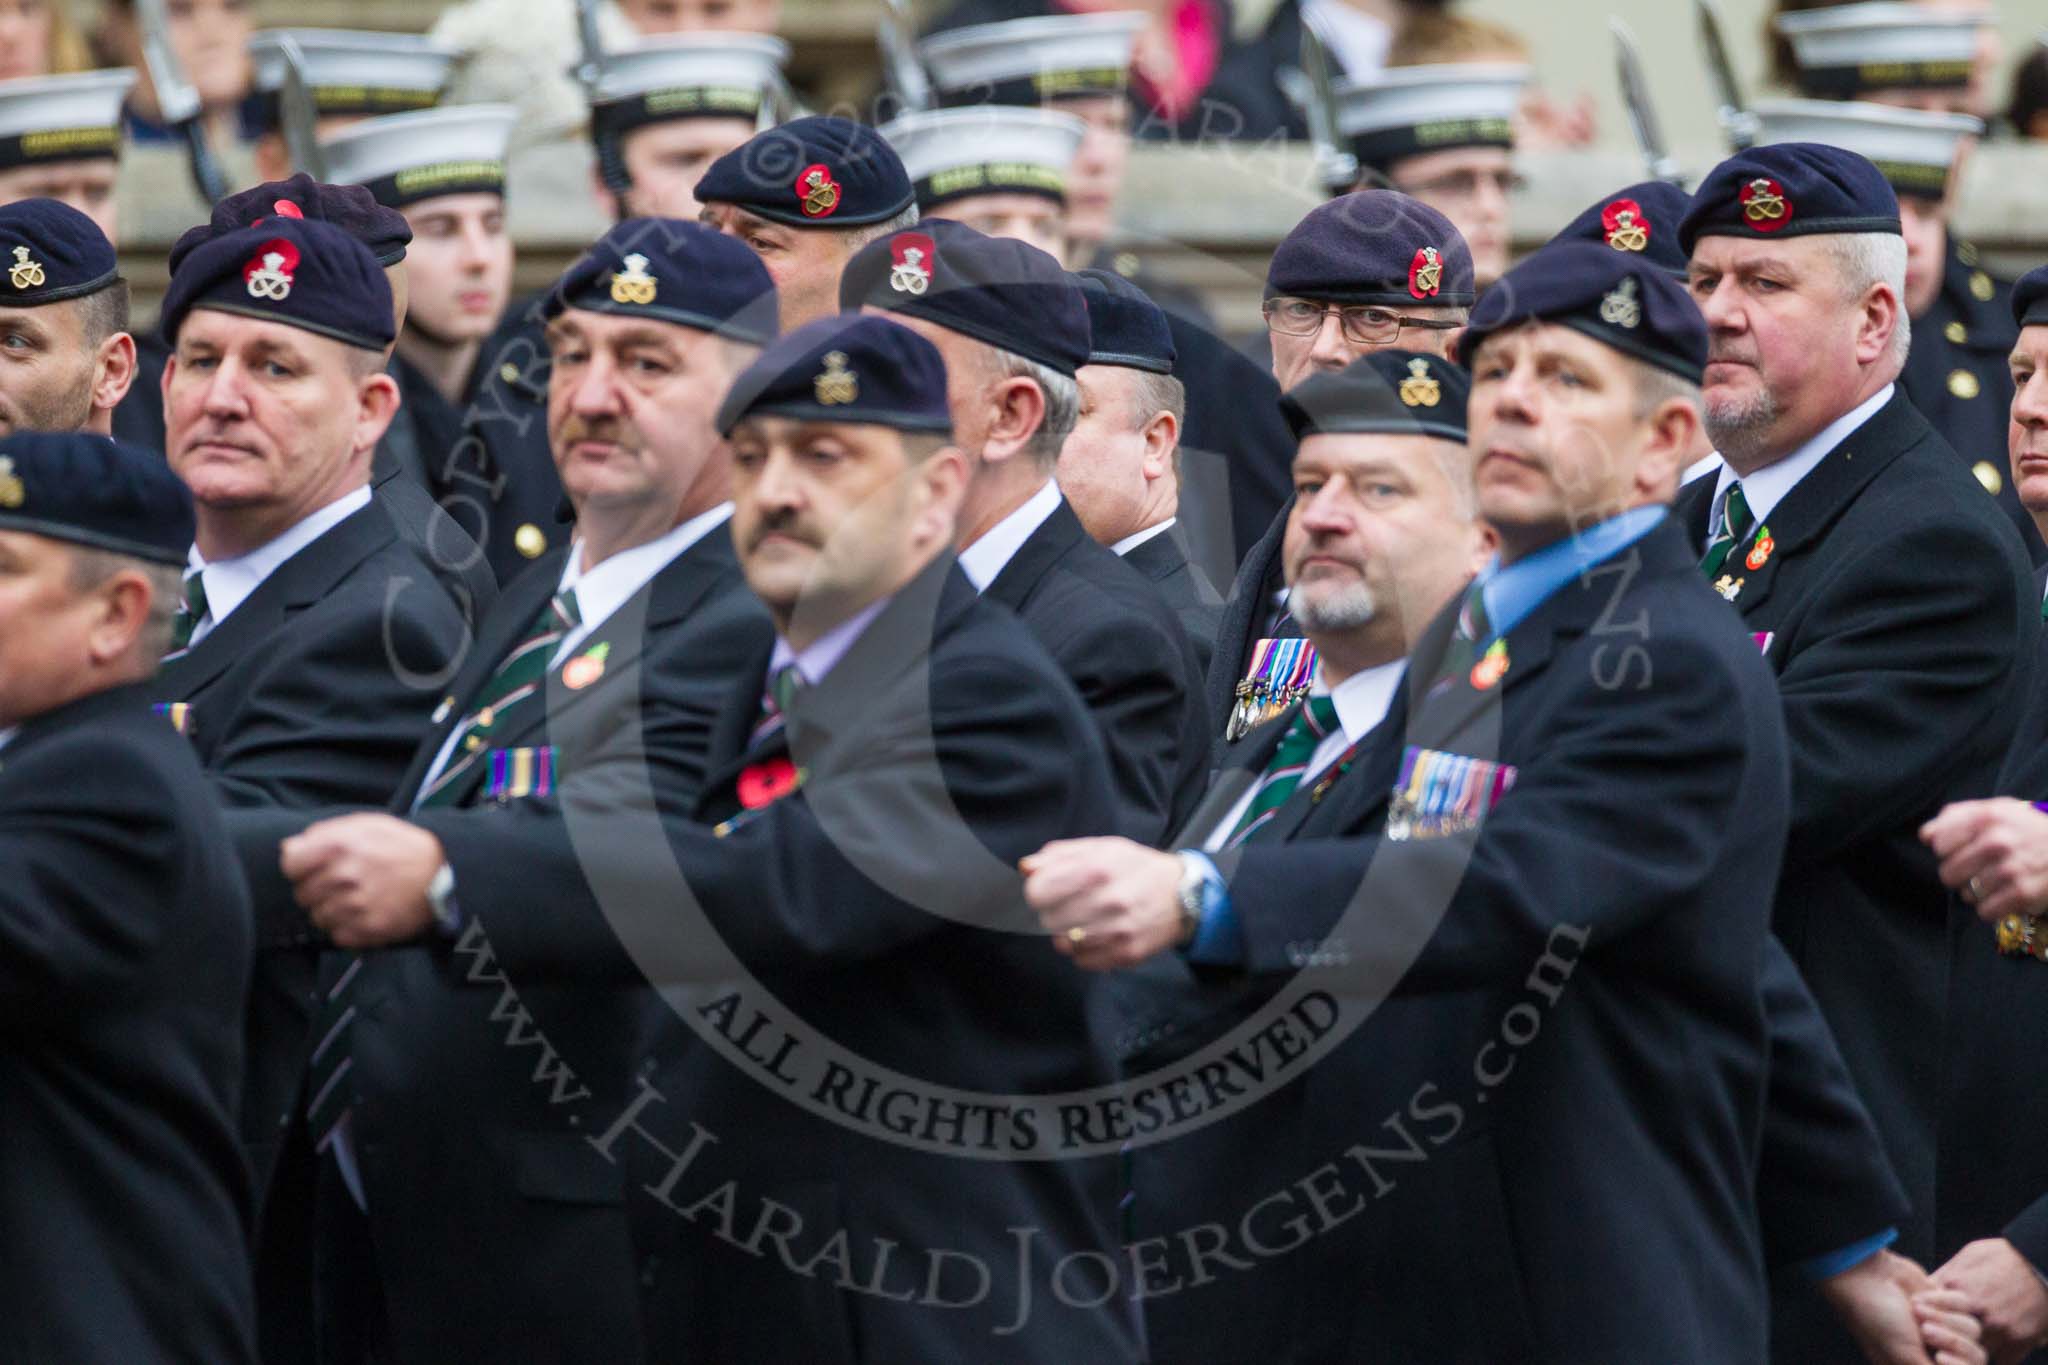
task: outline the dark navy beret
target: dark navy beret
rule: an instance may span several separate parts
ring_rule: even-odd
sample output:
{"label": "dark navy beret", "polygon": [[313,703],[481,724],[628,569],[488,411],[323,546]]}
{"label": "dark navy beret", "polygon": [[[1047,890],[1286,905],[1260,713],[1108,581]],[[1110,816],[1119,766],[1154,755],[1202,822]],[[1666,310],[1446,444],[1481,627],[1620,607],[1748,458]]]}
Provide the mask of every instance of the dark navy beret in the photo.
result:
{"label": "dark navy beret", "polygon": [[273,217],[210,239],[189,251],[173,275],[162,306],[160,325],[166,339],[175,345],[181,321],[195,308],[206,308],[284,324],[365,349],[382,350],[395,339],[394,304],[389,282],[368,248],[338,226],[319,220]]}
{"label": "dark navy beret", "polygon": [[1569,223],[1552,241],[1588,241],[1624,253],[1640,253],[1641,258],[1681,279],[1688,273],[1688,253],[1680,246],[1679,227],[1692,201],[1684,190],[1662,180],[1636,184],[1599,199]]}
{"label": "dark navy beret", "polygon": [[96,434],[15,431],[0,438],[0,528],[31,533],[171,565],[184,565],[195,533],[192,496],[159,452]]}
{"label": "dark navy beret", "polygon": [[1460,341],[1461,358],[1469,365],[1487,336],[1533,321],[1553,322],[1577,330],[1635,359],[1697,383],[1701,380],[1709,347],[1705,320],[1685,288],[1667,273],[1635,255],[1579,241],[1548,244],[1510,270],[1484,295]]}
{"label": "dark navy beret", "polygon": [[1264,297],[1289,296],[1324,302],[1395,305],[1471,306],[1475,293],[1472,259],[1463,237],[1445,216],[1416,199],[1395,191],[1375,189],[1340,196],[1314,208],[1285,237],[1271,257]]}
{"label": "dark navy beret", "polygon": [[637,217],[615,225],[574,263],[550,293],[543,310],[550,319],[568,309],[632,316],[722,333],[744,341],[765,344],[778,332],[776,288],[758,256],[738,239],[692,221]]}
{"label": "dark navy beret", "polygon": [[323,183],[300,171],[284,181],[268,182],[225,197],[214,206],[209,223],[186,230],[172,247],[168,268],[175,273],[185,254],[202,242],[273,216],[298,217],[332,223],[369,248],[381,268],[403,261],[413,234],[403,213],[379,203],[367,186]]}
{"label": "dark navy beret", "polygon": [[1680,245],[1689,256],[1701,236],[1782,237],[1866,232],[1900,234],[1901,226],[1896,193],[1873,162],[1856,153],[1822,143],[1788,142],[1756,147],[1728,158],[1712,170],[1699,185],[1680,228]]}
{"label": "dark navy beret", "polygon": [[840,282],[841,309],[854,312],[866,304],[921,318],[1070,375],[1089,361],[1089,318],[1080,288],[1051,255],[1015,239],[990,237],[952,220],[932,219],[865,245],[846,263]]}
{"label": "dark navy beret", "polygon": [[1139,287],[1112,271],[1085,269],[1073,273],[1085,301],[1091,338],[1087,364],[1123,366],[1171,376],[1178,356],[1166,315]]}
{"label": "dark navy beret", "polygon": [[766,130],[712,163],[693,192],[700,203],[731,203],[761,218],[798,227],[849,228],[886,221],[913,205],[913,188],[898,154],[877,131],[837,116],[809,116]]}
{"label": "dark navy beret", "polygon": [[113,284],[119,278],[115,250],[99,227],[85,214],[55,199],[31,198],[0,206],[0,263],[8,272],[6,286],[0,288],[0,304],[16,307],[38,306],[93,294]]}
{"label": "dark navy beret", "polygon": [[735,381],[720,404],[718,430],[728,435],[739,421],[756,414],[808,420],[879,425],[906,431],[951,433],[945,365],[936,347],[913,331],[889,319],[870,315],[847,314],[819,319],[790,332],[770,345]]}
{"label": "dark navy beret", "polygon": [[1424,353],[1396,349],[1369,353],[1336,372],[1318,372],[1288,392],[1281,399],[1282,412],[1297,441],[1314,433],[1367,433],[1430,436],[1462,444],[1467,440],[1468,372],[1455,363]]}
{"label": "dark navy beret", "polygon": [[2016,324],[2022,327],[2048,325],[2048,265],[2030,270],[2018,280],[2013,290],[2012,304]]}

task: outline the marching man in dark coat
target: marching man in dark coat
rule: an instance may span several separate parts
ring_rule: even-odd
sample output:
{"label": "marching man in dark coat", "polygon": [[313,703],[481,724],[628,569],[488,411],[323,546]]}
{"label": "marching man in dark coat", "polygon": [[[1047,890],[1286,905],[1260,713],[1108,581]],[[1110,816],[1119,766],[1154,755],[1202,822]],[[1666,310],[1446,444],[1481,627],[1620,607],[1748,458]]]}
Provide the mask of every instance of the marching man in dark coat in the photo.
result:
{"label": "marching man in dark coat", "polygon": [[[1786,736],[1755,646],[1701,589],[1694,554],[1662,504],[1695,437],[1706,328],[1669,275],[1603,247],[1567,243],[1526,262],[1474,316],[1469,450],[1480,513],[1499,535],[1502,559],[1424,629],[1384,726],[1312,783],[1285,737],[1261,772],[1238,771],[1240,800],[1211,796],[1230,832],[1173,856],[1100,839],[1053,845],[1027,861],[1027,892],[1057,946],[1086,968],[1113,969],[1177,947],[1195,969],[1318,983],[1371,1029],[1387,1065],[1352,1089],[1352,1122],[1322,1135],[1322,1166],[1301,1173],[1301,1217],[1343,1258],[1317,1313],[1315,1360],[1762,1360],[1766,1352],[1765,1238],[1753,1199],[1767,1050],[1766,927],[1789,784]],[[1969,1336],[1949,1299],[1928,1298],[1928,1344]],[[1438,1287],[1489,1303],[1488,1313],[1446,1312]],[[1904,1297],[1896,1300],[1911,1348],[1921,1345]],[[1313,822],[1314,837],[1271,836]]]}
{"label": "marching man in dark coat", "polygon": [[252,934],[248,898],[191,746],[151,708],[145,683],[164,650],[193,523],[190,496],[157,454],[92,434],[13,434],[0,441],[0,1093],[0,1361],[236,1364],[255,1360],[248,1254],[248,1171],[236,1133]]}

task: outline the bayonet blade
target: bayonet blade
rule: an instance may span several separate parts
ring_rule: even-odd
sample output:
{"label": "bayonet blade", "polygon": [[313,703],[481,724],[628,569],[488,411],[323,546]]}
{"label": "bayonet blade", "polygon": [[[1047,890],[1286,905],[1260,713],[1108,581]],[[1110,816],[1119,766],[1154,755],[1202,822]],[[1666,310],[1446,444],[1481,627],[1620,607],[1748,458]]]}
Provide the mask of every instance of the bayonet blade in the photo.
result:
{"label": "bayonet blade", "polygon": [[598,10],[601,0],[576,0],[576,18],[582,59],[574,72],[574,77],[583,88],[587,99],[594,100],[604,61],[604,48],[598,20]]}
{"label": "bayonet blade", "polygon": [[295,168],[321,181],[326,180],[326,161],[317,136],[317,105],[306,77],[304,52],[289,33],[280,33],[278,37],[278,48],[285,69],[280,95],[280,121],[288,154]]}
{"label": "bayonet blade", "polygon": [[1695,0],[1701,43],[1719,101],[1717,119],[1731,148],[1736,151],[1746,150],[1754,144],[1757,134],[1757,120],[1747,109],[1723,36],[1724,29],[1717,0]]}
{"label": "bayonet blade", "polygon": [[1610,17],[1610,27],[1615,43],[1618,74],[1624,102],[1649,175],[1653,179],[1677,185],[1682,184],[1682,178],[1664,140],[1654,104],[1651,100],[1638,45],[1630,28],[1619,17]]}
{"label": "bayonet blade", "polygon": [[189,167],[196,187],[209,205],[226,195],[228,187],[208,140],[201,97],[183,69],[170,38],[169,22],[164,0],[137,0],[136,12],[143,39],[143,58],[156,94],[160,114],[166,124],[182,133],[187,146]]}
{"label": "bayonet blade", "polygon": [[898,113],[918,112],[932,107],[934,96],[930,79],[917,55],[910,35],[916,31],[906,0],[883,0],[883,13],[878,22],[877,36],[885,84],[899,106]]}
{"label": "bayonet blade", "polygon": [[1319,175],[1325,188],[1332,193],[1342,193],[1356,183],[1359,173],[1358,160],[1342,147],[1336,123],[1334,90],[1327,49],[1311,15],[1305,11],[1302,25],[1301,62],[1305,83],[1303,110],[1314,151]]}

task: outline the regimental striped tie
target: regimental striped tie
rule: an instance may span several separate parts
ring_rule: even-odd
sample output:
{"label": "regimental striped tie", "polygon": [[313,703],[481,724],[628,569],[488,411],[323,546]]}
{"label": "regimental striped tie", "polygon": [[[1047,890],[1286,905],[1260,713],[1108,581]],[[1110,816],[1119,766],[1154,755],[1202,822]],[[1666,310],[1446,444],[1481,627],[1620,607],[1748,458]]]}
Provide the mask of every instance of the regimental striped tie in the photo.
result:
{"label": "regimental striped tie", "polygon": [[317,1041],[308,1063],[307,1090],[307,1129],[313,1138],[316,1151],[325,1151],[353,1103],[354,1091],[350,1076],[352,1061],[349,1032],[357,1010],[351,1001],[353,984],[362,967],[363,958],[355,956],[320,1003],[313,1034]]}
{"label": "regimental striped tie", "polygon": [[1721,523],[1716,535],[1707,547],[1701,562],[1701,570],[1710,580],[1719,574],[1732,549],[1753,530],[1753,522],[1739,481],[1731,484],[1723,503]]}
{"label": "regimental striped tie", "polygon": [[[453,758],[416,803],[417,807],[452,804],[456,796],[453,780],[475,763],[487,747],[487,735],[509,709],[539,692],[551,659],[563,635],[581,621],[573,590],[555,596],[539,613],[522,642],[507,655],[478,694],[479,706],[461,721]],[[356,1012],[351,993],[362,966],[362,957],[355,956],[319,1004],[311,1035],[317,1040],[307,1066],[307,1120],[317,1150],[325,1150],[353,1103],[351,1028]]]}
{"label": "regimental striped tie", "polygon": [[803,680],[795,663],[791,662],[776,670],[770,678],[762,696],[761,717],[750,734],[747,748],[750,753],[783,728],[786,714],[802,684]]}
{"label": "regimental striped tie", "polygon": [[1235,848],[1256,836],[1295,792],[1319,743],[1339,726],[1334,700],[1326,694],[1308,696],[1280,740],[1240,821],[1222,847],[1226,849]]}
{"label": "regimental striped tie", "polygon": [[415,803],[415,809],[451,804],[457,798],[455,783],[489,747],[489,736],[511,710],[541,692],[551,660],[565,634],[580,624],[580,614],[573,589],[554,596],[538,614],[523,640],[505,658],[477,695],[477,706],[458,723],[456,744],[444,769],[434,777]]}
{"label": "regimental striped tie", "polygon": [[170,650],[164,657],[165,662],[179,657],[188,652],[197,627],[208,611],[202,570],[188,570],[183,579],[179,607],[173,618]]}

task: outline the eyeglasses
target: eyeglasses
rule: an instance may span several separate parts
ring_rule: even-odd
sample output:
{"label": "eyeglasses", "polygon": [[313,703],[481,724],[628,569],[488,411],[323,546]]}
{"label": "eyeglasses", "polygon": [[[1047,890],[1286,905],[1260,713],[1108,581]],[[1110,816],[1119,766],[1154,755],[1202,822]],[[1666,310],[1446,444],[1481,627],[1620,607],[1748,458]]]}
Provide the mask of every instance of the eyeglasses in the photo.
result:
{"label": "eyeglasses", "polygon": [[1429,179],[1395,186],[1400,191],[1415,197],[1437,197],[1456,200],[1472,200],[1478,197],[1482,187],[1490,187],[1502,197],[1509,197],[1526,190],[1528,182],[1522,175],[1509,171],[1495,171],[1487,172],[1466,170],[1453,172]]}
{"label": "eyeglasses", "polygon": [[1261,308],[1264,318],[1271,332],[1299,337],[1312,336],[1319,332],[1326,314],[1334,313],[1338,316],[1342,333],[1351,342],[1364,345],[1382,345],[1396,341],[1403,327],[1450,331],[1461,325],[1458,321],[1407,316],[1379,306],[1329,304],[1285,296],[1266,299]]}

